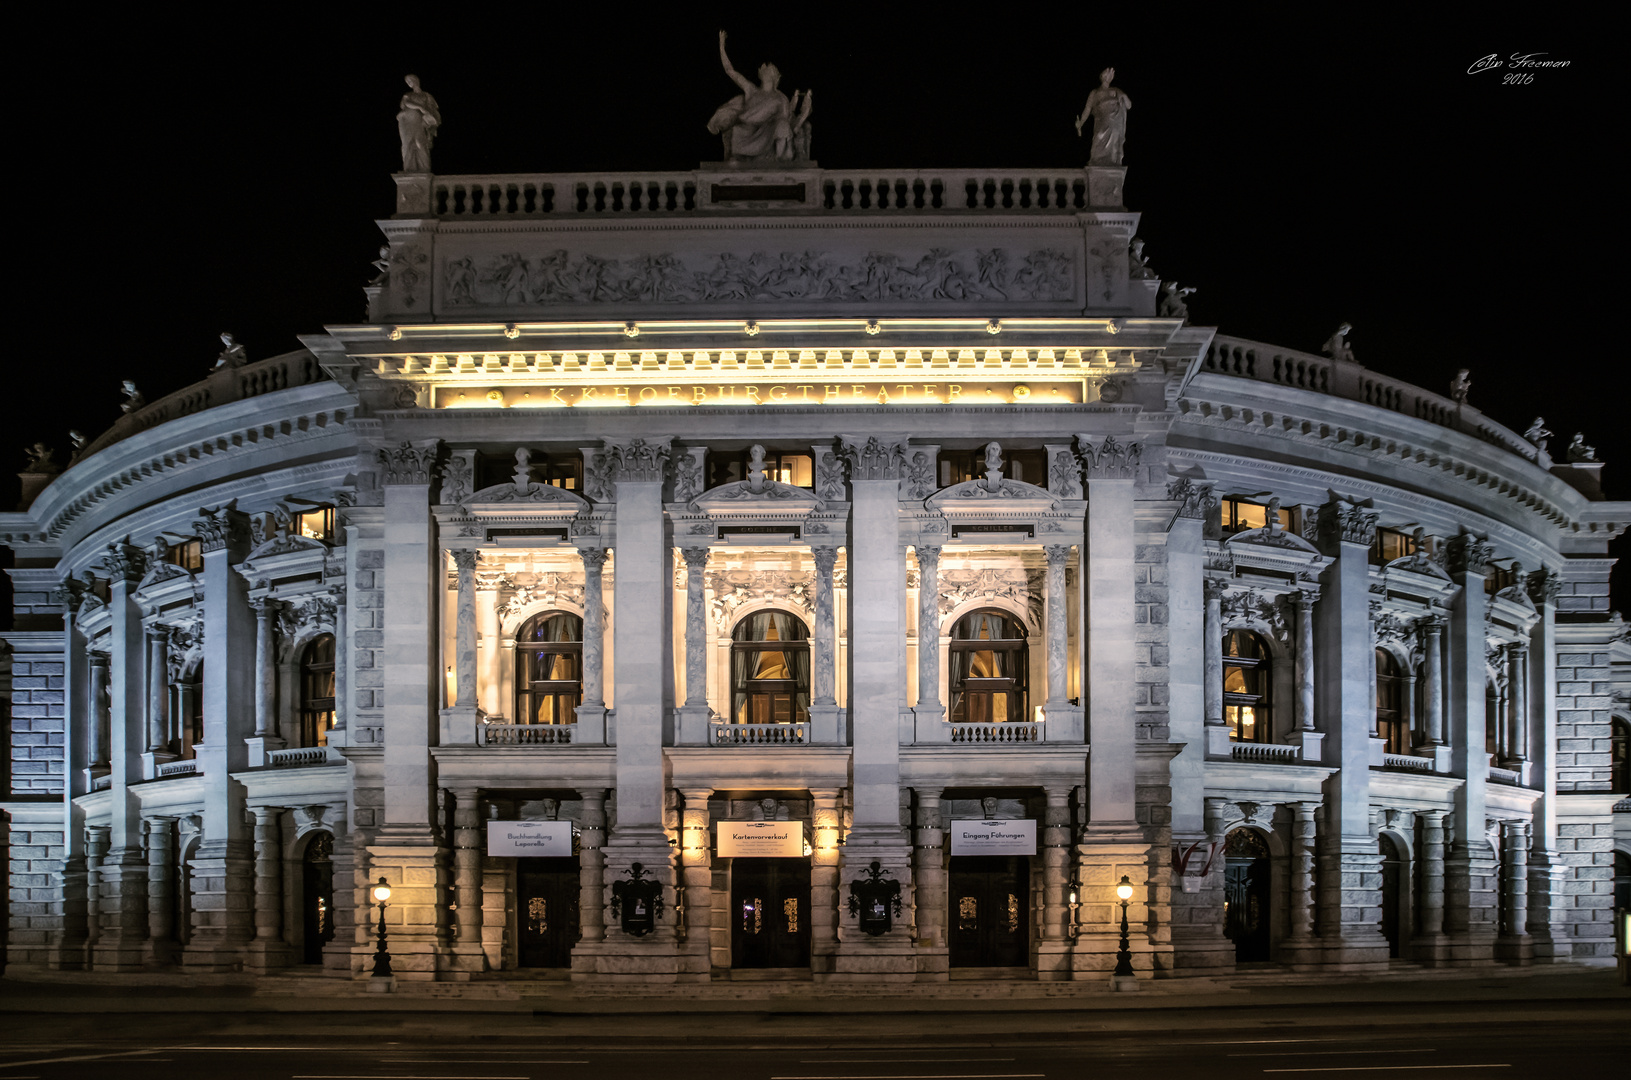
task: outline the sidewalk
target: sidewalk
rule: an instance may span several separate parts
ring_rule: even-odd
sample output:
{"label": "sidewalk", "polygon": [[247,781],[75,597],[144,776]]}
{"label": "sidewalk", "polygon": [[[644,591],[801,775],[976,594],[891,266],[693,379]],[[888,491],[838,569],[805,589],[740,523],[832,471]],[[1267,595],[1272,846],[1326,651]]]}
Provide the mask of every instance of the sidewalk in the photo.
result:
{"label": "sidewalk", "polygon": [[1375,977],[1256,972],[1221,978],[1187,978],[1144,981],[1137,993],[1112,993],[1101,983],[1045,983],[1006,981],[864,986],[788,981],[729,982],[660,986],[586,986],[558,980],[479,980],[466,983],[401,982],[394,994],[369,993],[365,982],[289,974],[271,976],[14,972],[0,979],[0,1014],[147,1014],[452,1013],[542,1017],[712,1014],[968,1014],[1105,1011],[1124,1013],[1299,1006],[1434,1004],[1435,1008],[1484,1002],[1530,1001],[1540,1003],[1631,1001],[1631,988],[1620,986],[1613,966],[1580,962],[1527,968],[1423,969],[1404,965]]}

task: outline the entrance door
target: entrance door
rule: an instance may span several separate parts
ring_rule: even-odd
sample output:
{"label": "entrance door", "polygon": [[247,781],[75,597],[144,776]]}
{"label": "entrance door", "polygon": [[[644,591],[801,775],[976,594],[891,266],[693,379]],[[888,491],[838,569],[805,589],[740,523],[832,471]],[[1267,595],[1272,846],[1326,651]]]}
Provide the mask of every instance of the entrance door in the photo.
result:
{"label": "entrance door", "polygon": [[1027,965],[1030,912],[1030,859],[1025,856],[953,856],[949,874],[950,927],[949,944],[950,965],[962,967],[1018,967]]}
{"label": "entrance door", "polygon": [[1385,833],[1379,837],[1379,850],[1382,860],[1382,931],[1388,942],[1390,957],[1397,958],[1401,955],[1401,888],[1403,883],[1404,859],[1397,843]]}
{"label": "entrance door", "polygon": [[1237,962],[1265,962],[1270,960],[1270,895],[1271,877],[1269,850],[1263,837],[1252,828],[1240,828],[1229,834],[1225,844],[1225,936],[1234,942]]}
{"label": "entrance door", "polygon": [[303,963],[322,964],[324,946],[335,937],[333,887],[332,836],[325,832],[316,832],[308,843],[302,869]]}
{"label": "entrance door", "polygon": [[806,968],[810,966],[809,904],[811,888],[811,873],[809,859],[737,857],[732,862],[732,968]]}
{"label": "entrance door", "polygon": [[576,856],[548,858],[521,858],[517,860],[517,959],[519,968],[564,968],[570,966],[572,948],[580,938],[579,912],[580,892],[579,862]]}

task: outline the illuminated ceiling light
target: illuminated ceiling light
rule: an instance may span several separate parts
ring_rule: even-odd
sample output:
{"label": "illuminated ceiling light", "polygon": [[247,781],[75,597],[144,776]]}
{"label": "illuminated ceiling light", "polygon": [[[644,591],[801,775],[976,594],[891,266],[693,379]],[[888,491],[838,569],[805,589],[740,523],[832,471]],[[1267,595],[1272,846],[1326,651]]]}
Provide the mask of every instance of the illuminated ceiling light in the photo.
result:
{"label": "illuminated ceiling light", "polygon": [[516,323],[507,323],[504,329],[504,336],[508,339],[512,340],[517,339],[520,335],[520,331]]}
{"label": "illuminated ceiling light", "polygon": [[402,339],[402,333],[399,327],[395,326],[388,327],[386,336],[389,340],[396,341]]}
{"label": "illuminated ceiling light", "polygon": [[1121,319],[1117,318],[1113,318],[1107,321],[1106,330],[1109,334],[1114,335],[1119,334],[1123,327],[1123,323]]}
{"label": "illuminated ceiling light", "polygon": [[760,329],[758,323],[754,320],[747,320],[744,325],[743,330],[746,335],[751,337],[759,335]]}
{"label": "illuminated ceiling light", "polygon": [[986,325],[986,333],[994,335],[1001,333],[1002,329],[1002,325],[1000,319],[989,319]]}
{"label": "illuminated ceiling light", "polygon": [[625,323],[623,330],[624,334],[630,338],[638,337],[640,333],[640,327],[633,321]]}
{"label": "illuminated ceiling light", "polygon": [[881,329],[878,320],[874,319],[869,319],[866,324],[866,334],[874,336],[878,335]]}

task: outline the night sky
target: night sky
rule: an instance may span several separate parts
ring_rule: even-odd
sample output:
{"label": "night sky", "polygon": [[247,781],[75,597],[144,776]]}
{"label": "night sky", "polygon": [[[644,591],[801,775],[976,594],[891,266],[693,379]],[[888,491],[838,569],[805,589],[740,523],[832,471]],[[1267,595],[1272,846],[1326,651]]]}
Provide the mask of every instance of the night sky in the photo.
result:
{"label": "night sky", "polygon": [[[93,22],[84,10],[13,46],[9,121],[13,276],[24,284],[12,316],[8,454],[40,439],[66,459],[70,426],[95,437],[118,417],[120,379],[133,378],[150,401],[204,376],[230,329],[257,359],[299,347],[294,335],[363,319],[362,290],[381,240],[373,221],[392,212],[396,104],[411,70],[438,99],[445,120],[432,157],[437,173],[689,169],[720,156],[706,119],[736,91],[717,64],[716,30],[729,29],[732,62],[745,73],[773,59],[788,90],[815,88],[813,154],[825,168],[1076,167],[1087,158],[1071,122],[1107,64],[1130,99],[1126,195],[1157,274],[1196,287],[1191,320],[1231,334],[1316,352],[1339,322],[1353,322],[1352,346],[1364,365],[1442,393],[1459,366],[1472,369],[1471,403],[1518,432],[1544,414],[1557,455],[1577,429],[1600,450],[1610,497],[1631,498],[1631,448],[1617,345],[1603,327],[1622,302],[1624,274],[1603,268],[1624,226],[1607,193],[1614,145],[1624,142],[1623,94],[1604,27],[1564,18],[1348,21],[1350,8],[1287,7],[1197,18],[1170,4],[1143,21],[1109,20],[1106,5],[765,5],[669,15],[631,4],[579,6],[573,15],[554,5],[369,6],[354,18],[335,5],[271,17]],[[1530,85],[1502,85],[1504,70],[1467,73],[1476,59],[1539,52],[1572,66],[1536,72]],[[1619,606],[1631,609],[1631,572],[1616,576]],[[16,500],[9,470],[0,501]]]}

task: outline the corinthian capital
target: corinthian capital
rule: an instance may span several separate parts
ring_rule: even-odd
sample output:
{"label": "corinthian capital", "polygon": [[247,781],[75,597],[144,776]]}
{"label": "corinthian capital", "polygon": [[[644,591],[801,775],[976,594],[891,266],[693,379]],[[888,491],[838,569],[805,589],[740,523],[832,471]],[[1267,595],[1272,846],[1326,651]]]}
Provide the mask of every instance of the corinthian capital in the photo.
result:
{"label": "corinthian capital", "polygon": [[387,485],[429,485],[436,470],[436,462],[441,445],[439,440],[430,440],[417,445],[406,441],[394,449],[381,449],[376,453],[382,468],[383,483]]}
{"label": "corinthian capital", "polygon": [[908,441],[906,437],[885,436],[869,436],[863,439],[858,436],[840,435],[839,456],[848,464],[850,477],[853,481],[878,480],[898,480],[902,478]]}
{"label": "corinthian capital", "polygon": [[1370,509],[1372,502],[1368,499],[1361,502],[1353,502],[1334,496],[1331,501],[1319,508],[1319,537],[1328,544],[1337,542],[1370,546],[1374,540],[1378,514]]}
{"label": "corinthian capital", "polygon": [[200,541],[202,553],[218,551],[229,546],[247,546],[249,539],[249,517],[236,509],[236,499],[227,504],[215,509],[201,508],[199,519],[194,522],[194,530]]}
{"label": "corinthian capital", "polygon": [[1087,435],[1078,435],[1077,440],[1079,451],[1088,479],[1136,479],[1142,451],[1141,443],[1121,443],[1112,435],[1107,435],[1096,449]]}
{"label": "corinthian capital", "polygon": [[1527,587],[1531,601],[1537,605],[1555,604],[1562,590],[1562,578],[1557,572],[1543,567],[1528,576]]}
{"label": "corinthian capital", "polygon": [[624,441],[604,440],[603,461],[608,463],[614,481],[621,483],[661,482],[665,477],[668,462],[670,458],[672,437],[665,437],[649,439],[640,438]]}
{"label": "corinthian capital", "polygon": [[1445,546],[1447,567],[1450,573],[1465,573],[1486,576],[1494,553],[1493,546],[1487,540],[1479,538],[1470,533],[1464,532],[1446,541]]}
{"label": "corinthian capital", "polygon": [[107,553],[99,564],[111,580],[134,583],[140,580],[145,571],[147,564],[146,554],[141,548],[131,545],[128,537],[122,542],[107,544]]}

